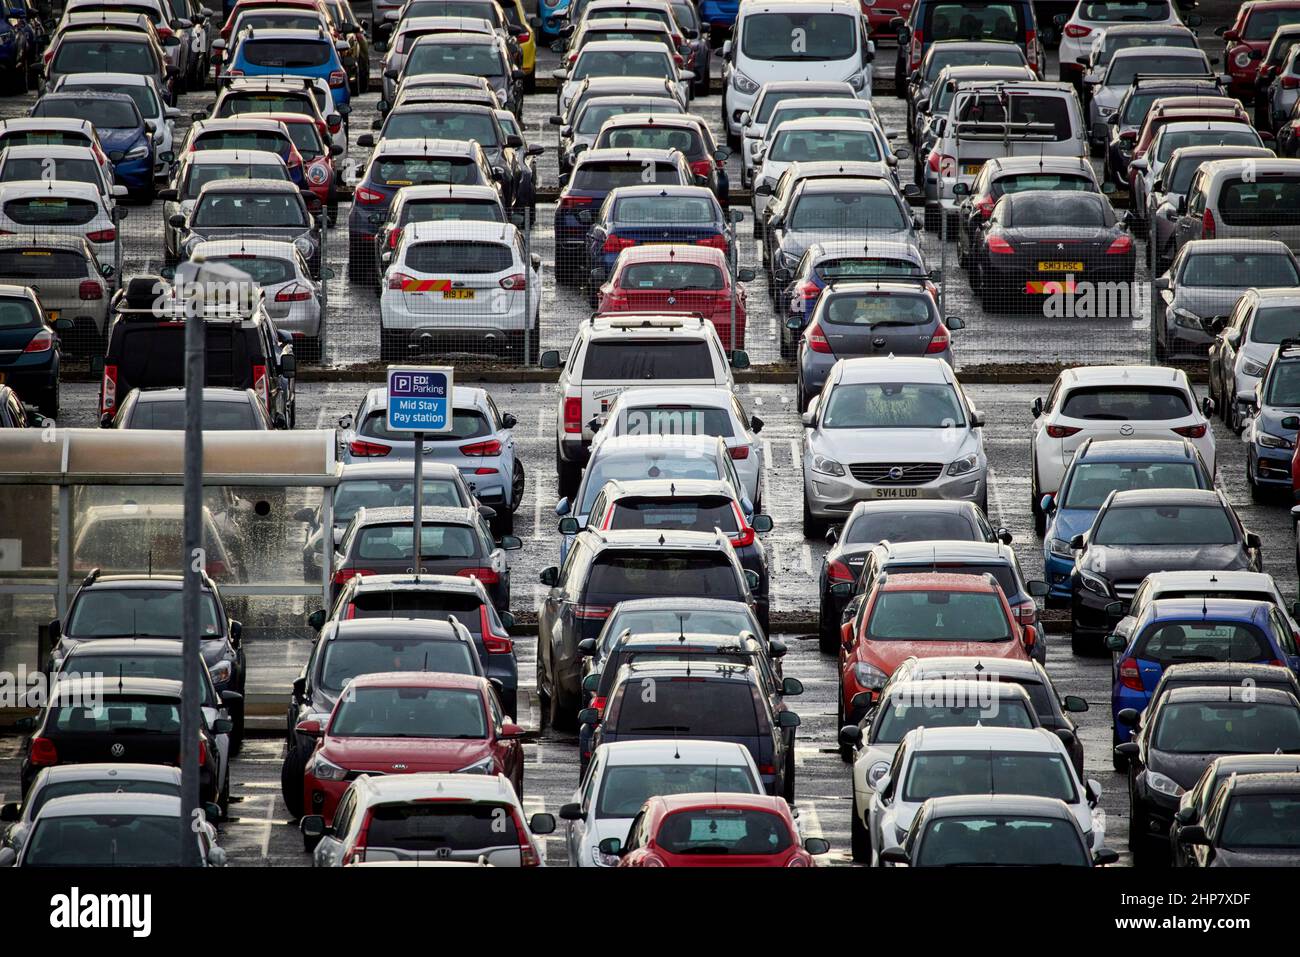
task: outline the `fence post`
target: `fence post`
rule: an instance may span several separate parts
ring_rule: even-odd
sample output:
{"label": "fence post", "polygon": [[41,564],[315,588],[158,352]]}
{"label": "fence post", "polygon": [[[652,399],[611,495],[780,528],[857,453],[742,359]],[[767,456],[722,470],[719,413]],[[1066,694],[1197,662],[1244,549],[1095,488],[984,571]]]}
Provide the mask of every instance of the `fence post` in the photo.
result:
{"label": "fence post", "polygon": [[316,360],[319,365],[324,365],[326,351],[327,333],[329,326],[329,307],[328,280],[325,275],[328,261],[328,238],[330,227],[328,206],[322,214],[320,261],[320,281],[321,291],[320,322],[318,338],[318,353]]}
{"label": "fence post", "polygon": [[[525,292],[524,303],[522,365],[528,368],[533,358],[531,351],[531,334],[530,325],[533,290],[531,252],[532,209],[527,207],[524,211],[524,228],[523,241],[525,276]],[[538,320],[538,336],[540,349],[540,310]],[[540,270],[538,270],[538,284],[541,282]],[[536,292],[540,297],[540,289]]]}
{"label": "fence post", "polygon": [[726,259],[729,276],[731,294],[729,298],[729,351],[733,352],[740,348],[736,339],[736,313],[738,234],[733,232],[733,238],[729,246]]}

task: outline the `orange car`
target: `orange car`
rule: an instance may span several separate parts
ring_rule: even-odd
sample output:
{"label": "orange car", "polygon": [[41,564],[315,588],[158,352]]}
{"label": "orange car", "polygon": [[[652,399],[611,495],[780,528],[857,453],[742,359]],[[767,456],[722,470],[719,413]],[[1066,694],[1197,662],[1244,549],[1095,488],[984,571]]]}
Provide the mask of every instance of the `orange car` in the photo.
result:
{"label": "orange car", "polygon": [[841,724],[859,722],[869,708],[857,695],[866,692],[871,702],[877,700],[882,687],[901,663],[911,657],[922,658],[945,655],[978,656],[986,661],[1001,658],[1026,660],[1039,636],[1034,625],[1020,625],[1002,589],[991,576],[944,573],[882,574],[866,594],[853,618],[842,626],[839,657]]}

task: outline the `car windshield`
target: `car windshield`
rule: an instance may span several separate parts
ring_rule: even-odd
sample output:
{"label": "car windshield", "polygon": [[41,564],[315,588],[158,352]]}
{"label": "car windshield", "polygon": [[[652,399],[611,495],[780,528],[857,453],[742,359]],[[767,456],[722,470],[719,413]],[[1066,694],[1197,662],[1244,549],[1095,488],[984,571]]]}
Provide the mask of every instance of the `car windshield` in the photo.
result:
{"label": "car windshield", "polygon": [[841,534],[840,541],[847,544],[864,544],[884,541],[897,542],[943,540],[981,541],[985,538],[966,513],[953,511],[930,512],[904,507],[868,511],[851,520]]}
{"label": "car windshield", "polygon": [[995,642],[1010,640],[1012,636],[1007,613],[999,594],[984,591],[976,592],[925,590],[881,590],[872,606],[866,632],[870,640],[919,642],[930,641]]}
{"label": "car windshield", "polygon": [[59,87],[60,91],[74,92],[91,91],[101,91],[115,93],[124,93],[131,97],[142,116],[151,118],[158,117],[161,113],[159,102],[151,86],[144,84],[109,85],[105,84],[69,83]]}
{"label": "car windshield", "polygon": [[1114,87],[1125,87],[1131,84],[1135,76],[1140,73],[1155,73],[1165,75],[1205,75],[1209,73],[1204,56],[1174,55],[1160,55],[1148,51],[1139,56],[1122,56],[1113,58],[1108,68],[1104,85]]}
{"label": "car windshield", "polygon": [[833,325],[877,327],[925,325],[938,319],[937,309],[928,294],[899,294],[873,291],[861,293],[837,294],[827,298],[825,307],[817,318]]}
{"label": "car windshield", "polygon": [[1095,544],[1116,546],[1139,545],[1237,545],[1236,530],[1226,511],[1218,505],[1153,505],[1112,507],[1106,510],[1092,537]]}
{"label": "car windshield", "polygon": [[436,157],[409,157],[383,156],[375,161],[370,173],[371,181],[380,185],[401,187],[411,185],[438,184],[481,185],[479,166],[470,158],[459,159]]}
{"label": "car windshield", "polygon": [[1099,228],[1109,225],[1105,209],[1100,194],[1090,193],[1061,194],[1032,191],[1026,193],[1017,201],[1007,200],[1011,205],[1008,225],[1014,229],[1033,227],[1058,227],[1074,229]]}
{"label": "car windshield", "polygon": [[794,162],[827,161],[850,162],[870,161],[879,162],[882,158],[875,132],[864,130],[807,129],[790,129],[782,127],[776,131],[768,157],[772,160],[785,163]]}
{"label": "car windshield", "polygon": [[174,867],[179,857],[179,832],[176,816],[99,813],[42,818],[37,821],[24,849],[23,865],[30,867]]}
{"label": "car windshield", "polygon": [[632,672],[611,704],[611,723],[619,733],[644,735],[653,731],[655,737],[678,734],[696,737],[747,737],[760,733],[760,721],[756,710],[755,687],[745,680],[709,680],[696,677],[660,677],[655,680],[656,695],[648,697],[642,694],[642,679]]}
{"label": "car windshield", "polygon": [[645,290],[682,291],[693,290],[718,291],[724,289],[725,285],[721,269],[711,263],[671,262],[637,263],[626,266],[619,275],[618,287],[630,292]]}
{"label": "car windshield", "polygon": [[907,768],[902,794],[903,800],[916,803],[935,797],[993,794],[1012,794],[1056,798],[1071,804],[1079,800],[1067,758],[1060,754],[1041,752],[997,752],[990,749],[985,751],[924,751],[914,754]]}
{"label": "car windshield", "polygon": [[[346,526],[359,508],[411,507],[414,499],[414,479],[344,479],[336,489],[334,501],[334,519],[336,527]],[[461,507],[469,504],[461,499],[458,486],[453,480],[425,477],[423,481],[423,503],[425,507]]]}
{"label": "car windshield", "polygon": [[[116,637],[162,637],[179,638],[182,634],[182,593],[180,589],[124,588],[89,588],[78,594],[63,630],[64,634],[78,639]],[[215,599],[210,593],[205,593],[200,606],[201,634],[207,638],[221,635]]]}
{"label": "car windshield", "polygon": [[1278,362],[1270,375],[1264,401],[1267,405],[1275,407],[1293,407],[1300,406],[1300,363],[1292,362]]}
{"label": "car windshield", "polygon": [[1256,311],[1254,319],[1250,326],[1249,341],[1277,345],[1285,338],[1300,337],[1300,306],[1294,305],[1265,306],[1261,304]]}
{"label": "car windshield", "polygon": [[569,76],[569,80],[579,80],[591,77],[671,77],[674,73],[668,52],[637,50],[600,50],[588,48],[582,52]]}
{"label": "car windshield", "polygon": [[1192,661],[1239,662],[1270,661],[1275,656],[1269,642],[1256,626],[1241,622],[1207,620],[1161,621],[1150,624],[1138,638],[1133,654],[1135,658],[1169,664]]}
{"label": "car windshield", "polygon": [[300,155],[304,160],[311,161],[324,155],[325,151],[319,131],[314,122],[285,121],[284,125],[294,146],[298,149]]}
{"label": "car windshield", "polygon": [[971,815],[947,817],[932,820],[919,844],[916,866],[1067,866],[1090,867],[1091,861],[1073,820],[1017,817],[1007,815]]}
{"label": "car windshield", "polygon": [[1003,49],[992,43],[988,46],[970,50],[944,50],[935,48],[925,75],[925,82],[933,82],[945,67],[951,66],[955,67],[973,65],[1006,66],[1015,66],[1028,65],[1023,51],[1017,46],[1008,45]]}
{"label": "car windshield", "polygon": [[1191,754],[1300,753],[1300,710],[1294,703],[1280,704],[1239,701],[1197,701],[1193,702],[1170,702],[1158,710],[1152,745],[1158,751]]}
{"label": "car windshield", "polygon": [[455,688],[417,687],[355,687],[342,697],[330,722],[328,734],[333,737],[427,738],[448,739],[485,739],[487,735],[487,719],[483,700],[478,691]]}
{"label": "car windshield", "polygon": [[141,115],[131,100],[102,97],[64,97],[42,98],[31,111],[34,117],[83,119],[89,121],[98,129],[135,129],[143,126]]}
{"label": "car windshield", "polygon": [[323,20],[318,13],[296,13],[288,11],[260,10],[240,15],[231,31],[232,35],[238,35],[246,30],[285,29],[301,29],[316,30],[321,28]]}
{"label": "car windshield", "polygon": [[966,422],[960,401],[951,385],[918,383],[839,383],[832,388],[821,423],[822,429],[863,429],[874,428],[943,429],[966,426]]}
{"label": "car windshield", "polygon": [[597,603],[607,600],[611,603],[628,598],[674,596],[712,597],[733,600],[744,600],[747,596],[746,587],[728,557],[720,552],[678,552],[649,550],[644,552],[604,552],[592,563],[583,592],[586,600]]}
{"label": "car windshield", "polygon": [[1280,793],[1262,794],[1237,794],[1232,796],[1223,815],[1218,840],[1219,847],[1231,850],[1266,849],[1294,849],[1300,846],[1300,795]]}
{"label": "car windshield", "polygon": [[181,193],[181,199],[195,199],[202,187],[208,183],[234,178],[265,179],[289,181],[289,174],[283,163],[270,164],[212,163],[190,163],[185,186]]}
{"label": "car windshield", "polygon": [[489,43],[432,43],[424,42],[416,45],[408,57],[404,72],[406,76],[430,73],[447,73],[496,78],[505,77],[505,64],[496,46]]}
{"label": "car windshield", "polygon": [[1101,386],[1073,389],[1062,404],[1061,416],[1072,419],[1121,421],[1130,420],[1164,421],[1184,418],[1191,414],[1191,407],[1186,395],[1181,389],[1150,387],[1140,389],[1121,386]]}
{"label": "car windshield", "polygon": [[933,695],[938,701],[929,700],[925,692],[917,691],[914,701],[906,689],[885,698],[881,705],[882,713],[874,722],[872,743],[881,744],[896,744],[901,742],[908,732],[919,727],[997,727],[1030,728],[1038,726],[1037,718],[1031,711],[1028,702],[1014,698],[1000,698],[990,694],[985,701],[974,700],[951,703],[944,703],[944,691]]}
{"label": "car windshield", "polygon": [[1256,132],[1244,124],[1235,124],[1236,129],[1210,129],[1169,131],[1167,127],[1161,134],[1154,152],[1156,161],[1164,163],[1175,150],[1190,146],[1263,146],[1262,140]]}
{"label": "car windshield", "polygon": [[893,194],[874,192],[846,192],[807,192],[797,198],[787,225],[789,229],[819,231],[830,234],[852,230],[866,232],[908,230],[909,223]]}
{"label": "car windshield", "polygon": [[645,499],[631,498],[619,499],[605,527],[613,530],[632,529],[658,530],[663,529],[679,529],[711,532],[716,528],[729,535],[740,532],[737,508],[733,499],[725,496],[663,499]]}
{"label": "car windshield", "polygon": [[[580,164],[572,175],[571,187],[576,190],[607,191],[624,186],[633,186],[645,183],[668,185],[683,185],[681,171],[675,162],[647,160],[643,161],[633,160],[595,160]],[[646,176],[654,177],[647,181]]]}
{"label": "car windshield", "polygon": [[601,819],[633,818],[649,797],[689,793],[757,793],[752,772],[744,765],[723,764],[716,762],[705,765],[697,765],[675,762],[663,764],[614,765],[607,767],[602,778],[596,806],[596,818]]}
{"label": "car windshield", "polygon": [[605,121],[611,117],[635,114],[656,113],[682,113],[682,108],[673,100],[657,99],[650,102],[625,104],[617,101],[604,101],[587,105],[576,125],[576,133],[589,135],[599,132]]}
{"label": "car windshield", "polygon": [[500,203],[492,200],[448,199],[410,201],[402,205],[398,225],[404,225],[415,222],[469,221],[478,222],[504,222],[505,218]]}
{"label": "car windshield", "polygon": [[1194,489],[1203,487],[1198,466],[1193,461],[1161,461],[1145,463],[1105,462],[1080,462],[1074,469],[1065,487],[1061,504],[1062,508],[1099,509],[1111,491],[1135,489],[1178,488]]}
{"label": "car windshield", "polygon": [[246,193],[225,192],[201,197],[193,215],[193,224],[198,227],[241,227],[304,228],[308,225],[305,207],[299,194],[286,192],[268,193]]}
{"label": "car windshield", "polygon": [[383,130],[383,136],[392,139],[445,139],[457,141],[476,141],[485,149],[492,149],[499,145],[497,129],[492,117],[486,113],[433,112],[420,109],[412,109],[391,114]]}
{"label": "car windshield", "polygon": [[1277,32],[1280,27],[1300,23],[1300,8],[1282,6],[1262,5],[1252,9],[1242,31],[1242,40],[1254,42],[1266,42]]}
{"label": "car windshield", "polygon": [[334,57],[334,51],[331,43],[317,40],[299,40],[280,37],[266,40],[246,39],[234,52],[234,61],[242,59],[249,65],[288,71],[318,67],[331,63]]}
{"label": "car windshield", "polygon": [[655,838],[656,846],[671,855],[710,855],[727,856],[770,855],[786,852],[793,844],[793,838],[786,822],[776,814],[760,810],[721,808],[702,808],[677,811],[666,816],[660,824]]}
{"label": "car windshield", "polygon": [[576,514],[587,516],[596,497],[607,482],[614,480],[663,479],[694,479],[717,480],[726,477],[719,472],[720,466],[715,456],[707,452],[681,449],[668,453],[641,451],[616,455],[599,455],[588,465],[583,485],[583,492]]}
{"label": "car windshield", "polygon": [[624,631],[630,630],[633,635],[644,633],[660,633],[739,634],[743,631],[759,632],[747,606],[739,605],[732,609],[722,607],[703,609],[674,609],[670,607],[658,607],[651,609],[616,610],[607,623],[603,633],[603,646],[605,653],[613,646]]}
{"label": "car windshield", "polygon": [[924,278],[928,276],[928,272],[919,262],[904,259],[856,257],[844,256],[823,260],[815,265],[813,272],[825,282],[842,279],[867,278],[880,276]]}
{"label": "car windshield", "polygon": [[1289,253],[1279,252],[1257,253],[1198,253],[1189,256],[1178,281],[1182,284],[1191,287],[1242,288],[1249,286],[1265,287],[1294,286],[1300,285],[1300,272],[1293,257]]}
{"label": "car windshield", "polygon": [[125,73],[143,75],[154,75],[160,70],[160,66],[147,42],[124,40],[100,40],[92,37],[82,38],[69,37],[59,43],[48,71],[52,74],[98,73]]}
{"label": "car windshield", "polygon": [[[375,525],[364,527],[357,532],[353,555],[356,561],[377,560],[397,561],[412,560],[413,527],[409,525]],[[470,525],[429,523],[427,518],[421,529],[421,559],[428,560],[463,558],[480,558],[479,537]]]}
{"label": "car windshield", "polygon": [[720,223],[716,202],[710,198],[661,194],[657,195],[641,195],[616,199],[610,218],[615,225],[638,225],[651,224],[671,226],[683,226],[716,225]]}
{"label": "car windshield", "polygon": [[338,693],[357,675],[384,672],[445,672],[472,676],[480,672],[473,646],[467,641],[427,639],[402,636],[390,638],[349,638],[328,641],[321,653],[318,684],[325,692]]}
{"label": "car windshield", "polygon": [[764,12],[750,14],[742,20],[741,50],[745,58],[758,61],[844,61],[856,56],[859,31],[854,17],[841,13]]}

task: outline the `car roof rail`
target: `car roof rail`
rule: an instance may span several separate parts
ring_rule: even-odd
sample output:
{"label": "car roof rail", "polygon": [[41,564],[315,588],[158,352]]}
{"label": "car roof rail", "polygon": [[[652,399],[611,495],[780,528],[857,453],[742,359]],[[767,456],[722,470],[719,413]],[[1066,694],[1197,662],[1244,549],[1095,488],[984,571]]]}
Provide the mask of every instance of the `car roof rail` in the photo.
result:
{"label": "car roof rail", "polygon": [[1276,354],[1279,359],[1293,359],[1300,358],[1300,338],[1294,337],[1288,337],[1282,339],[1278,345]]}
{"label": "car roof rail", "polygon": [[82,582],[82,588],[93,584],[97,580],[101,573],[101,567],[96,567],[91,569]]}

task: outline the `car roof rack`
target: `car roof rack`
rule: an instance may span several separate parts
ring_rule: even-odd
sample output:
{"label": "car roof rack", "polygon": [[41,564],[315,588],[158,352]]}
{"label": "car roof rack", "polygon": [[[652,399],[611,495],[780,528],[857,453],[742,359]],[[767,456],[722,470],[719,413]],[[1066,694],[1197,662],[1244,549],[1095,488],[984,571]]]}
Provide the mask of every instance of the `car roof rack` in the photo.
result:
{"label": "car roof rack", "polygon": [[1281,340],[1277,347],[1276,354],[1279,360],[1283,360],[1300,359],[1300,338],[1292,337],[1288,337]]}
{"label": "car roof rack", "polygon": [[1193,74],[1147,73],[1139,72],[1133,76],[1130,85],[1135,87],[1146,81],[1165,81],[1174,80],[1195,82],[1218,86],[1223,86],[1222,80],[1216,75],[1210,74],[1197,75]]}
{"label": "car roof rack", "polygon": [[97,580],[101,573],[101,567],[96,567],[91,569],[89,573],[85,577],[82,582],[82,588],[93,584]]}

